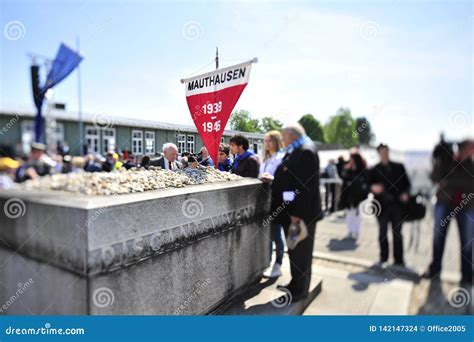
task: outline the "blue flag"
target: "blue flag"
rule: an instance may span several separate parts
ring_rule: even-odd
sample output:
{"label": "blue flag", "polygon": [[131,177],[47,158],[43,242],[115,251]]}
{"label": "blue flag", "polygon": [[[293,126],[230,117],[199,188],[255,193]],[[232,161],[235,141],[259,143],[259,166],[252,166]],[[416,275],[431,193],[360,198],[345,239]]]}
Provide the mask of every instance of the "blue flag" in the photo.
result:
{"label": "blue flag", "polygon": [[45,94],[47,90],[52,88],[68,76],[79,64],[82,61],[83,57],[62,43],[61,44],[51,69],[48,74],[45,84],[41,89],[40,98],[37,104],[37,115],[35,119],[35,142],[43,142],[43,118],[41,109]]}

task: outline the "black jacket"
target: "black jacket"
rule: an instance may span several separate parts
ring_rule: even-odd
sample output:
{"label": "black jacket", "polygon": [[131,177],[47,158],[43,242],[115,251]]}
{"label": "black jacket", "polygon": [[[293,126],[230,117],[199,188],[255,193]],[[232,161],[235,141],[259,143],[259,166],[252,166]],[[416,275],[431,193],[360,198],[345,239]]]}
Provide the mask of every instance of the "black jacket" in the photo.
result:
{"label": "black jacket", "polygon": [[442,177],[438,175],[441,173],[436,169],[442,167],[435,165],[433,171],[432,178],[434,182],[439,183],[437,194],[437,200],[442,203],[463,210],[470,208],[474,208],[474,200],[469,200],[474,192],[474,164],[470,159],[466,159],[459,162],[455,161],[451,164],[449,173]]}
{"label": "black jacket", "polygon": [[409,193],[410,189],[410,182],[404,166],[402,164],[390,161],[386,166],[381,163],[376,164],[368,173],[368,182],[369,188],[375,184],[382,184],[384,187],[384,191],[382,194],[374,195],[375,199],[380,202],[383,209],[394,204],[402,204],[399,198],[401,194],[406,192]]}
{"label": "black jacket", "polygon": [[339,209],[353,208],[357,208],[360,203],[367,198],[369,192],[369,188],[367,182],[367,169],[357,170],[342,168],[341,173],[341,177],[343,181],[339,204]]}
{"label": "black jacket", "polygon": [[113,171],[115,167],[114,163],[106,160],[106,161],[102,163],[102,171],[109,172]]}
{"label": "black jacket", "polygon": [[[165,161],[164,157],[160,157],[160,158],[152,160],[151,159],[150,166],[155,166],[163,168],[161,169],[166,169],[165,165]],[[176,164],[178,169],[180,169],[182,168],[182,164],[180,162],[176,161],[175,162]]]}
{"label": "black jacket", "polygon": [[[275,216],[275,221],[286,226],[290,224],[290,215],[301,218],[308,224],[322,218],[321,213],[321,204],[319,186],[319,157],[314,143],[307,143],[295,150],[290,154],[286,154],[275,173],[271,188],[272,188],[272,194],[271,215]],[[284,203],[283,196],[284,191],[290,191],[295,192],[295,197],[293,201]]]}
{"label": "black jacket", "polygon": [[238,161],[238,164],[236,169],[232,169],[232,173],[245,177],[258,178],[259,172],[259,162],[256,156],[254,155],[253,155]]}

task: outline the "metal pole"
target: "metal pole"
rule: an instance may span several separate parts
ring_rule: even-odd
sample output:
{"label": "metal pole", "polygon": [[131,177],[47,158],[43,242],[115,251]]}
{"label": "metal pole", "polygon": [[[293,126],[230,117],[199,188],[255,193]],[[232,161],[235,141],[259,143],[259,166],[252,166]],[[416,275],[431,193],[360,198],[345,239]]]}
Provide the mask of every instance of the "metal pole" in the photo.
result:
{"label": "metal pole", "polygon": [[[84,131],[82,113],[82,101],[81,84],[81,80],[80,63],[77,67],[78,82],[77,87],[78,85],[78,113],[79,135],[79,155],[81,155],[85,152],[83,151],[84,145]],[[79,53],[80,49],[80,43],[79,36],[77,36],[76,41],[76,45],[77,53]]]}
{"label": "metal pole", "polygon": [[[215,59],[216,67],[216,71],[219,67],[219,60],[218,47],[216,47],[216,55]],[[218,169],[218,161],[216,161],[218,160],[214,161],[214,168],[217,169]]]}

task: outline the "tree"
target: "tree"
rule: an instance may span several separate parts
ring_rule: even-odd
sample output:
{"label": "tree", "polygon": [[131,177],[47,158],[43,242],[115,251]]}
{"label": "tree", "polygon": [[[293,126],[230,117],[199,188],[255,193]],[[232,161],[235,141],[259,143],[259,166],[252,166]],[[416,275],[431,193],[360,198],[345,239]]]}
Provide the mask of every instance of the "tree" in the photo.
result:
{"label": "tree", "polygon": [[358,138],[359,144],[364,145],[369,145],[374,141],[375,137],[374,133],[372,132],[372,128],[368,120],[364,117],[360,117],[355,119],[355,134],[356,134]]}
{"label": "tree", "polygon": [[342,145],[347,148],[357,145],[358,141],[357,136],[355,133],[355,122],[352,117],[350,109],[341,107],[334,116],[330,117],[328,121],[324,127],[324,132],[327,143]]}
{"label": "tree", "polygon": [[239,131],[248,132],[262,132],[258,119],[252,119],[250,113],[244,109],[239,111],[235,111],[231,114],[229,122],[230,122],[231,129]]}
{"label": "tree", "polygon": [[323,142],[324,144],[325,140],[323,129],[319,121],[311,114],[307,114],[302,116],[298,122],[302,125],[306,132],[309,138],[315,141]]}
{"label": "tree", "polygon": [[261,119],[261,126],[264,132],[267,132],[272,130],[276,130],[280,131],[282,128],[283,127],[283,123],[278,120],[268,116]]}

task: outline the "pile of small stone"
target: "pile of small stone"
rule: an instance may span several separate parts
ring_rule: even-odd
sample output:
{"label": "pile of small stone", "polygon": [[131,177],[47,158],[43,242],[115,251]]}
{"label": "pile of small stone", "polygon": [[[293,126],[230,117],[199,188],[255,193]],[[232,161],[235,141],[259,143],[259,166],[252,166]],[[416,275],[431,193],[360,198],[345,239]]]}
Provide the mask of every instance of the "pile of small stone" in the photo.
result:
{"label": "pile of small stone", "polygon": [[57,174],[41,177],[35,180],[31,180],[17,186],[25,190],[52,190],[63,191],[93,195],[108,195],[134,193],[173,187],[177,188],[189,185],[231,181],[241,179],[241,177],[227,172],[222,172],[212,167],[188,168],[176,171],[170,171],[159,168],[151,167],[150,169],[134,168],[127,170],[123,168],[109,173],[105,172],[88,173],[86,172],[63,174]]}
{"label": "pile of small stone", "polygon": [[188,167],[189,168],[181,169],[174,172],[187,178],[189,183],[186,184],[200,184],[207,183],[222,182],[236,180],[240,179],[242,177],[226,172],[222,172],[218,170],[213,167],[200,167],[196,168]]}

